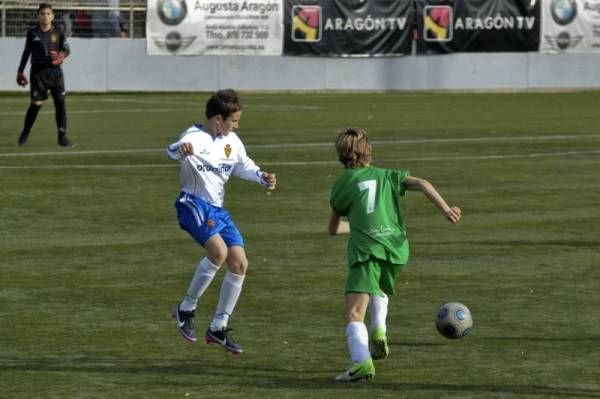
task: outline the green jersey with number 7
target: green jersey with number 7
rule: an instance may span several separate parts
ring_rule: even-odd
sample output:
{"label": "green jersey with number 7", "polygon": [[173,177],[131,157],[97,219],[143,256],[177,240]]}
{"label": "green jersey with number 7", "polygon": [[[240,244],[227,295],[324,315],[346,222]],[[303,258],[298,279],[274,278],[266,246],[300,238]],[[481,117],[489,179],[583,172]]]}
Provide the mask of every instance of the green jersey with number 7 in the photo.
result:
{"label": "green jersey with number 7", "polygon": [[358,262],[363,262],[373,257],[395,264],[407,264],[409,253],[409,246],[404,222],[400,208],[400,197],[404,196],[406,190],[404,180],[410,175],[408,171],[377,168],[370,166],[346,169],[333,185],[330,202],[332,209],[338,214],[347,218],[350,223],[350,237],[348,242],[347,255],[349,267]]}

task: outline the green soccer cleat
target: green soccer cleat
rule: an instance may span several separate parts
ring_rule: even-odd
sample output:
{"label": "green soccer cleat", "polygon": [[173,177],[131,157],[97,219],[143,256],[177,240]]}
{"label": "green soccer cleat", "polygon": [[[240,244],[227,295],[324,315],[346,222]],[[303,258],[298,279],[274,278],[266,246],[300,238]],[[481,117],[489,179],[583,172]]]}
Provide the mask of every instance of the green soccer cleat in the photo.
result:
{"label": "green soccer cleat", "polygon": [[353,363],[351,367],[343,373],[336,377],[336,381],[341,382],[352,382],[362,380],[367,380],[373,378],[375,375],[375,368],[371,359],[369,359],[361,363]]}
{"label": "green soccer cleat", "polygon": [[386,333],[381,327],[377,327],[371,332],[370,348],[370,352],[373,360],[379,360],[386,359],[389,354],[389,347],[387,341]]}

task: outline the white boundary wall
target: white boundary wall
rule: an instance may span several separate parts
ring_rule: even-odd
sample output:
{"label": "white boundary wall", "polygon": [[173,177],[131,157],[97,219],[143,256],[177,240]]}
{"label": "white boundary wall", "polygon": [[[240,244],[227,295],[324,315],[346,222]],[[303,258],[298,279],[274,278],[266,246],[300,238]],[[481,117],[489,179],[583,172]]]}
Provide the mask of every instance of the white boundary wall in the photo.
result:
{"label": "white boundary wall", "polygon": [[[145,39],[84,39],[70,38],[72,53],[64,66],[67,91],[105,92],[110,91],[211,91],[228,87],[240,90],[266,91],[323,90],[519,90],[600,88],[600,54],[481,53],[428,56],[411,56],[395,58],[336,58],[314,57],[224,56],[146,56]],[[15,84],[15,76],[25,42],[25,38],[1,38],[0,43],[0,91],[22,90]]]}

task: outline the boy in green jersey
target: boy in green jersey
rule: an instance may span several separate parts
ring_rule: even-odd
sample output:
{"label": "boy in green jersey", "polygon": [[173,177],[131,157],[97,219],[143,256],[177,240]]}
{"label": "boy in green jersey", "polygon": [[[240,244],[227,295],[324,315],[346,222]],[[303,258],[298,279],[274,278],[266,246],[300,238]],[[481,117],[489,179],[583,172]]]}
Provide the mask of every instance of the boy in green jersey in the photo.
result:
{"label": "boy in green jersey", "polygon": [[[360,128],[349,128],[338,134],[335,145],[340,162],[345,166],[345,171],[335,182],[332,189],[330,201],[332,212],[329,222],[329,233],[333,235],[350,233],[347,250],[349,271],[345,288],[348,344],[353,365],[335,379],[346,382],[372,378],[375,374],[373,360],[384,359],[389,355],[386,334],[386,323],[388,296],[395,293],[394,286],[397,274],[402,270],[408,259],[409,247],[399,201],[406,191],[421,191],[442,213],[452,223],[457,223],[461,217],[461,208],[448,206],[444,199],[428,181],[410,175],[408,171],[378,168],[370,166],[372,158],[372,147],[369,143],[366,131]],[[370,310],[371,324],[371,340],[364,321],[367,306]],[[347,222],[341,219],[346,216]]]}

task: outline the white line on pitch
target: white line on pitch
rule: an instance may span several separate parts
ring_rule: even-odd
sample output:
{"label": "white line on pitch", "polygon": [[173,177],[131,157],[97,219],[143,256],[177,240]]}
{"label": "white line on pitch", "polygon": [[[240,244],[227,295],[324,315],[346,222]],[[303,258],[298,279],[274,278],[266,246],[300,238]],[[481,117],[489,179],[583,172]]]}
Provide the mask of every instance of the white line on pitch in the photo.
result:
{"label": "white line on pitch", "polygon": [[[586,155],[593,155],[600,154],[600,150],[591,151],[569,151],[546,153],[506,154],[471,156],[439,157],[424,157],[393,159],[379,159],[374,163],[408,162],[431,161],[455,161],[508,159],[554,157]],[[147,168],[169,168],[178,166],[178,163],[165,164],[134,164],[112,165],[35,165],[10,166],[0,166],[0,169],[124,169]],[[338,164],[339,161],[329,160],[331,161],[284,161],[260,162],[259,164],[263,166],[304,166],[325,165]]]}
{"label": "white line on pitch", "polygon": [[[68,114],[90,114],[113,113],[146,113],[150,112],[154,113],[159,112],[182,112],[197,111],[200,117],[202,113],[198,107],[189,102],[185,103],[153,102],[136,101],[132,103],[149,104],[162,104],[181,105],[180,107],[160,108],[151,109],[147,108],[130,108],[108,109],[80,110],[70,110]],[[256,104],[258,105],[246,106],[246,108],[276,111],[303,110],[318,110],[323,107],[304,105],[292,105],[262,104]],[[2,111],[0,116],[14,116],[23,115],[25,111]],[[44,110],[39,114],[54,114],[54,110]],[[130,101],[110,100],[112,101],[104,100],[100,102],[132,102]]]}
{"label": "white line on pitch", "polygon": [[[424,144],[447,143],[483,142],[508,141],[508,140],[517,141],[552,140],[569,140],[587,138],[600,138],[600,134],[591,134],[587,135],[556,135],[534,136],[522,136],[512,137],[508,136],[490,137],[453,138],[441,139],[437,138],[431,139],[409,139],[387,140],[372,140],[371,143],[375,145],[402,144]],[[249,148],[301,148],[308,147],[333,146],[333,142],[317,142],[313,143],[309,143],[269,144],[246,146]]]}
{"label": "white line on pitch", "polygon": [[[143,113],[170,112],[170,113],[179,111],[179,112],[183,111],[187,112],[197,110],[197,107],[190,107],[188,108],[174,108],[166,109],[162,108],[152,109],[147,108],[129,109],[107,109],[103,110],[99,109],[91,110],[69,110],[68,113],[71,114],[89,114],[112,113]],[[25,112],[13,111],[7,111],[3,112],[0,112],[0,116],[23,115]],[[40,114],[54,114],[54,111],[41,111]]]}
{"label": "white line on pitch", "polygon": [[[600,138],[599,134],[587,134],[582,135],[556,135],[534,136],[523,136],[511,137],[507,136],[497,137],[482,137],[460,138],[434,139],[408,139],[372,141],[372,144],[377,145],[404,144],[430,144],[443,143],[490,142],[511,140],[512,142],[519,141],[570,140]],[[65,155],[82,155],[144,153],[164,152],[166,147],[164,148],[132,149],[102,150],[91,150],[75,151],[69,150],[45,152],[9,153],[0,153],[0,157],[23,157],[42,156]],[[314,142],[312,143],[291,143],[265,144],[245,145],[249,149],[275,149],[321,147],[333,147],[333,142]]]}
{"label": "white line on pitch", "polygon": [[0,166],[0,169],[69,169],[125,169],[148,168],[159,168],[174,167],[179,165],[174,163],[172,164],[133,164],[111,165],[66,165],[34,165],[12,166]]}
{"label": "white line on pitch", "polygon": [[121,154],[144,153],[149,153],[166,152],[166,146],[165,149],[135,149],[113,150],[95,150],[73,151],[66,149],[62,151],[42,152],[16,153],[0,153],[0,157],[29,157],[42,156],[65,155],[87,155],[110,154]]}
{"label": "white line on pitch", "polygon": [[[398,158],[392,159],[387,158],[383,159],[375,159],[374,163],[408,162],[431,161],[482,160],[506,159],[529,158],[554,157],[584,155],[593,155],[600,154],[600,150],[593,150],[589,151],[570,151],[547,153],[506,154],[471,156],[437,157]],[[336,164],[340,161],[317,161],[313,162],[291,161],[285,161],[283,162],[263,162],[259,165],[276,166],[288,166],[315,165]]]}

